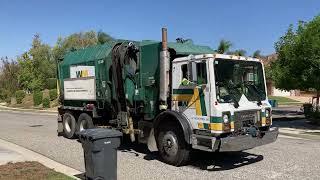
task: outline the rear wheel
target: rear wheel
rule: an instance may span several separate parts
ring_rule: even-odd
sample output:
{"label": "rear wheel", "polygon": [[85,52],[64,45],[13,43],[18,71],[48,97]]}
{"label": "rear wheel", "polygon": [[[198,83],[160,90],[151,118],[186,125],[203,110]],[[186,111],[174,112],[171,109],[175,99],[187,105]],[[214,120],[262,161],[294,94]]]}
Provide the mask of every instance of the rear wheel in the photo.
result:
{"label": "rear wheel", "polygon": [[77,126],[77,130],[78,132],[82,131],[86,129],[89,129],[94,127],[93,121],[91,116],[86,113],[82,113],[82,115],[81,113],[78,119]]}
{"label": "rear wheel", "polygon": [[71,113],[67,112],[63,115],[63,136],[69,139],[71,139],[75,137],[76,125],[76,121],[74,117]]}
{"label": "rear wheel", "polygon": [[175,124],[171,123],[161,125],[159,133],[157,137],[158,150],[162,160],[166,163],[176,166],[181,166],[186,164],[189,159],[190,152],[190,148],[188,144],[185,142],[183,132],[179,126]]}

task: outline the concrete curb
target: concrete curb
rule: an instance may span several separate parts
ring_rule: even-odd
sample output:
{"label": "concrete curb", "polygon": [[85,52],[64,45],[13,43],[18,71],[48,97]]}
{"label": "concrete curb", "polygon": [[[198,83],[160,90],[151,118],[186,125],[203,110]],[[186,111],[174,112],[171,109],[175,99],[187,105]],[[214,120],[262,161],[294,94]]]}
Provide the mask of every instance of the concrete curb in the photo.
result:
{"label": "concrete curb", "polygon": [[16,152],[26,157],[31,160],[36,161],[48,167],[49,168],[53,169],[58,172],[65,174],[73,178],[78,179],[80,179],[74,176],[82,173],[82,172],[57,162],[44,156],[40,154],[25,148],[10,142],[0,139],[0,144],[4,146],[4,147],[8,149]]}
{"label": "concrete curb", "polygon": [[57,115],[57,112],[59,111],[49,110],[43,110],[31,109],[27,109],[17,108],[9,107],[1,105],[0,106],[0,111],[18,112],[24,113],[28,113],[35,114],[35,112],[38,116],[40,114],[47,115]]}

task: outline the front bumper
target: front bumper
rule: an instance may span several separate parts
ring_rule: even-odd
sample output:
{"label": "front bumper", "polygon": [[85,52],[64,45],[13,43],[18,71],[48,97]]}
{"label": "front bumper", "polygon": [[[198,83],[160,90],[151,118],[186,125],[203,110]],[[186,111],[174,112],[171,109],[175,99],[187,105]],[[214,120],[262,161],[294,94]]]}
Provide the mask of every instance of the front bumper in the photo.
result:
{"label": "front bumper", "polygon": [[199,149],[201,150],[215,152],[215,151],[224,152],[240,151],[254,148],[255,147],[267,144],[274,142],[277,138],[279,133],[278,128],[274,127],[273,127],[268,130],[269,131],[264,132],[263,131],[264,135],[262,138],[258,137],[253,137],[250,135],[230,136],[222,138],[218,138],[205,136],[200,136],[196,135],[192,136],[192,147],[195,149]]}
{"label": "front bumper", "polygon": [[220,152],[233,151],[240,151],[254,148],[255,147],[271,143],[275,141],[276,141],[278,134],[279,133],[278,128],[270,128],[270,130],[266,132],[262,138],[257,137],[253,137],[250,135],[245,135],[233,137],[220,138],[220,146],[219,150]]}

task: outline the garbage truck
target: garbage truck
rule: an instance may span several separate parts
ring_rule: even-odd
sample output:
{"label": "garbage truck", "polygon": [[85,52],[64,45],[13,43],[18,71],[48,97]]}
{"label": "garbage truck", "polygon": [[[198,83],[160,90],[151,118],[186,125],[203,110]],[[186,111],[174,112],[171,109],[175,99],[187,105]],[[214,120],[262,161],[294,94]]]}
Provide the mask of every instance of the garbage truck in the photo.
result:
{"label": "garbage truck", "polygon": [[158,151],[159,155],[164,162],[176,166],[181,166],[188,162],[190,152],[194,149],[211,152],[242,151],[277,141],[278,129],[272,126],[272,110],[266,95],[266,84],[263,63],[258,59],[232,55],[218,54],[208,46],[195,45],[191,40],[178,39],[174,42],[167,42],[167,28],[162,28],[162,41],[143,40],[139,41],[117,40],[69,52],[57,62],[57,71],[60,107],[58,107],[58,135],[62,135],[67,138],[76,138],[77,133],[85,129],[97,127],[118,129],[132,141],[147,144],[149,151]]}

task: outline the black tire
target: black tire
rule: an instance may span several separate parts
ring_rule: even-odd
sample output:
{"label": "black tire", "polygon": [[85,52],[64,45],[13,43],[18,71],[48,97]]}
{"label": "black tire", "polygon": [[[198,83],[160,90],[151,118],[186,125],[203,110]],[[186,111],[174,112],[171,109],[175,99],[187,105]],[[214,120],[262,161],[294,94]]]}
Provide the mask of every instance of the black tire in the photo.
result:
{"label": "black tire", "polygon": [[71,139],[75,137],[76,127],[76,121],[74,117],[71,113],[67,112],[63,115],[63,136],[69,139]]}
{"label": "black tire", "polygon": [[171,123],[166,123],[161,126],[159,130],[159,133],[157,137],[157,143],[160,156],[163,162],[164,162],[171,165],[177,166],[181,166],[186,164],[189,159],[190,153],[191,148],[190,147],[185,141],[182,129],[177,124]]}
{"label": "black tire", "polygon": [[82,113],[78,118],[77,125],[77,132],[79,132],[85,129],[89,129],[94,128],[94,126],[93,121],[91,116],[86,113]]}

